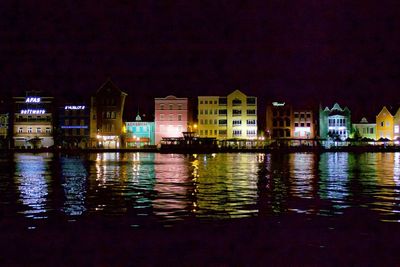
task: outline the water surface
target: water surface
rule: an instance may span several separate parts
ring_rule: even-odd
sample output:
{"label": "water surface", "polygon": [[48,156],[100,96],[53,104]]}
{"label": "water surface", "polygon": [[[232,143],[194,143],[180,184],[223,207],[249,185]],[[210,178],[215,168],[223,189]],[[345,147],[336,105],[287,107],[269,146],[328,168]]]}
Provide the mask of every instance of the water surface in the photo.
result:
{"label": "water surface", "polygon": [[16,153],[11,155],[2,155],[0,159],[0,214],[10,220],[46,221],[55,218],[63,218],[73,221],[89,218],[102,218],[107,217],[120,218],[139,225],[144,224],[148,219],[155,220],[161,224],[192,219],[207,220],[215,220],[259,216],[281,215],[289,213],[313,214],[320,216],[338,216],[350,208],[360,208],[376,212],[381,221],[400,221],[400,153],[337,153],[321,153],[259,154],[249,153],[193,154],[189,155],[149,153],[100,153],[72,155]]}

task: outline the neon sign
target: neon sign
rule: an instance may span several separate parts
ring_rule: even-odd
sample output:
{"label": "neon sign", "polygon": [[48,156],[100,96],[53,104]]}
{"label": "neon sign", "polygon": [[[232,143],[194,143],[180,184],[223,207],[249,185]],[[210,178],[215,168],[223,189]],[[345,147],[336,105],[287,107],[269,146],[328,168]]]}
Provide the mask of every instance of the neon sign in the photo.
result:
{"label": "neon sign", "polygon": [[45,110],[43,109],[36,110],[28,109],[24,109],[26,110],[21,110],[21,114],[45,114]]}
{"label": "neon sign", "polygon": [[28,97],[25,102],[28,103],[39,103],[41,102],[41,98],[39,97]]}
{"label": "neon sign", "polygon": [[84,110],[85,108],[85,106],[65,106],[65,110]]}
{"label": "neon sign", "polygon": [[281,102],[272,102],[272,105],[275,106],[284,106],[285,104],[285,102],[279,103]]}

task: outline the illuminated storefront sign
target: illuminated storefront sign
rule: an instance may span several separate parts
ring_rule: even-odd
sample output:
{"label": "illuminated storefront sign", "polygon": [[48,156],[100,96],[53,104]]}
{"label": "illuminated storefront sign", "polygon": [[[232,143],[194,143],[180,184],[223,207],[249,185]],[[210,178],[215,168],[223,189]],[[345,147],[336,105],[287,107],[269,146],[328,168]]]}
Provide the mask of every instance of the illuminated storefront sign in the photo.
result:
{"label": "illuminated storefront sign", "polygon": [[85,108],[85,106],[65,106],[65,110],[84,110]]}
{"label": "illuminated storefront sign", "polygon": [[86,129],[89,127],[87,126],[61,126],[62,129]]}
{"label": "illuminated storefront sign", "polygon": [[282,102],[272,102],[272,105],[275,106],[284,106],[285,104],[285,102],[280,103]]}
{"label": "illuminated storefront sign", "polygon": [[32,109],[24,109],[26,110],[21,110],[21,114],[45,114],[45,110],[43,109],[34,110]]}
{"label": "illuminated storefront sign", "polygon": [[28,103],[39,103],[41,102],[41,98],[39,97],[28,97],[25,102]]}

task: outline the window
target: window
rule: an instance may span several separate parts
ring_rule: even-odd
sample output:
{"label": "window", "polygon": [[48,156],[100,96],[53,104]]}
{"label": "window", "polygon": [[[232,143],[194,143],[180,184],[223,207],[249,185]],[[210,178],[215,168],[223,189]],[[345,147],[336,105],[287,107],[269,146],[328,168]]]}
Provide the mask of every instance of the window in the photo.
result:
{"label": "window", "polygon": [[200,125],[204,124],[203,123],[203,119],[200,119]]}
{"label": "window", "polygon": [[252,136],[256,135],[256,131],[254,130],[247,130],[246,132],[247,136]]}
{"label": "window", "polygon": [[386,127],[389,127],[390,126],[390,122],[388,120],[386,123]]}
{"label": "window", "polygon": [[226,125],[227,124],[227,120],[219,120],[219,125]]}
{"label": "window", "polygon": [[247,115],[256,115],[256,110],[247,110]]}
{"label": "window", "polygon": [[226,135],[227,134],[227,130],[219,130],[218,133],[219,131],[219,135]]}
{"label": "window", "polygon": [[204,111],[205,116],[206,115],[208,115],[208,110],[206,108]]}
{"label": "window", "polygon": [[18,133],[23,133],[23,128],[21,127],[18,128]]}
{"label": "window", "polygon": [[370,134],[374,134],[374,128],[371,127],[370,130]]}
{"label": "window", "polygon": [[235,108],[232,112],[233,116],[240,116],[241,114],[241,110],[237,110]]}
{"label": "window", "polygon": [[217,121],[218,120],[214,119],[214,124],[217,125]]}
{"label": "window", "polygon": [[394,133],[397,133],[395,134],[399,133],[399,125],[395,125],[394,128]]}
{"label": "window", "polygon": [[37,127],[36,132],[37,133],[41,133],[42,131],[43,130],[39,127]]}
{"label": "window", "polygon": [[215,99],[214,104],[217,104],[217,101]]}
{"label": "window", "polygon": [[298,123],[295,123],[295,127],[298,127]]}
{"label": "window", "polygon": [[172,110],[173,108],[173,104],[169,104],[169,110]]}
{"label": "window", "polygon": [[233,120],[232,122],[233,126],[240,126],[242,123],[242,121],[240,120]]}
{"label": "window", "polygon": [[182,104],[178,104],[178,110],[181,110],[182,108]]}
{"label": "window", "polygon": [[227,105],[227,98],[225,97],[220,97],[219,100],[219,105]]}
{"label": "window", "polygon": [[307,127],[311,127],[311,124],[309,123],[306,124]]}
{"label": "window", "polygon": [[306,117],[309,118],[311,118],[311,113],[306,113]]}
{"label": "window", "polygon": [[68,126],[69,124],[69,119],[65,119],[65,125]]}
{"label": "window", "polygon": [[300,117],[299,116],[299,115],[296,111],[294,114],[295,119],[296,118]]}
{"label": "window", "polygon": [[227,110],[225,109],[221,110],[219,110],[219,115],[227,115]]}
{"label": "window", "polygon": [[380,124],[381,127],[384,127],[384,122],[383,120]]}
{"label": "window", "polygon": [[200,115],[203,115],[203,110],[201,108],[199,112],[200,112]]}
{"label": "window", "polygon": [[182,115],[180,114],[178,114],[178,121],[182,121]]}
{"label": "window", "polygon": [[164,104],[160,104],[160,109],[163,110],[164,110]]}
{"label": "window", "polygon": [[215,130],[214,131],[214,135],[217,135],[217,132],[219,131]]}
{"label": "window", "polygon": [[306,125],[304,123],[300,123],[300,127],[304,127]]}
{"label": "window", "polygon": [[233,136],[241,136],[242,135],[242,131],[240,130],[233,130]]}
{"label": "window", "polygon": [[232,105],[234,106],[241,105],[242,101],[239,99],[235,99],[233,100],[232,101]]}
{"label": "window", "polygon": [[203,102],[204,101],[200,100],[200,104],[203,104]]}
{"label": "window", "polygon": [[247,105],[255,105],[256,103],[256,98],[254,97],[247,97]]}
{"label": "window", "polygon": [[215,116],[216,115],[218,114],[218,110],[216,108],[214,111]]}
{"label": "window", "polygon": [[46,133],[49,134],[51,133],[51,128],[50,127],[46,127]]}
{"label": "window", "polygon": [[248,126],[252,126],[256,125],[256,120],[247,120],[247,122],[246,122]]}
{"label": "window", "polygon": [[164,119],[164,114],[160,114],[160,121],[163,121]]}
{"label": "window", "polygon": [[173,114],[169,114],[169,121],[173,121],[174,119],[174,115]]}
{"label": "window", "polygon": [[205,130],[205,135],[208,135],[208,130]]}

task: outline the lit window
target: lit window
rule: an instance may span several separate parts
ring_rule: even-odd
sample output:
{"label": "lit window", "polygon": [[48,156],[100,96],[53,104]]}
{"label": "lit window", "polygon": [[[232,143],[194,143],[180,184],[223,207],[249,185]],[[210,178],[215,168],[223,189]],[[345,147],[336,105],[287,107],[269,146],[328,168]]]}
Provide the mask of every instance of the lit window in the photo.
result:
{"label": "lit window", "polygon": [[32,127],[28,127],[28,132],[27,130],[28,133],[32,133]]}
{"label": "lit window", "polygon": [[21,127],[18,128],[18,133],[23,133],[23,128]]}
{"label": "lit window", "polygon": [[39,126],[36,130],[37,133],[41,133],[42,131],[42,130]]}
{"label": "lit window", "polygon": [[394,128],[394,133],[397,133],[395,134],[399,133],[399,125],[395,125]]}
{"label": "lit window", "polygon": [[178,121],[182,121],[182,115],[180,114],[178,114]]}

